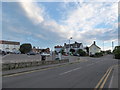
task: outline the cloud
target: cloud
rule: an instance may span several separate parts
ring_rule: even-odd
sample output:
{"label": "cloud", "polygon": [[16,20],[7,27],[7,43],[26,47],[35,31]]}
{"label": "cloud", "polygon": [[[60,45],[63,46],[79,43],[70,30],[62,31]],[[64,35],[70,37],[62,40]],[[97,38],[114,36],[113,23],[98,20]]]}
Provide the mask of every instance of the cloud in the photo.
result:
{"label": "cloud", "polygon": [[[41,26],[43,30],[51,31],[52,32],[57,34],[61,37],[64,38],[68,38],[73,31],[68,30],[68,28],[66,28],[66,26],[58,24],[55,20],[49,17],[50,16],[46,14],[48,13],[44,13],[47,12],[43,9],[45,8],[43,7],[39,4],[41,6],[37,7],[39,6],[35,3],[31,2],[23,2],[25,3],[21,2],[23,3],[20,2],[20,4],[25,12],[26,12],[26,16],[33,21],[33,23],[37,25],[41,28]],[[39,38],[39,35],[38,36]]]}
{"label": "cloud", "polygon": [[[107,41],[111,40],[116,39],[116,37],[110,35],[115,35],[115,33],[117,30],[117,20],[118,16],[117,11],[117,3],[99,3],[93,2],[89,3],[83,2],[77,3],[79,2],[75,2],[73,6],[68,2],[64,3],[61,3],[64,5],[60,6],[64,9],[64,12],[61,13],[63,18],[58,22],[53,18],[50,17],[46,10],[50,10],[45,6],[41,4],[43,3],[27,2],[19,2],[19,4],[22,8],[23,12],[28,19],[30,19],[33,24],[34,24],[32,29],[28,24],[27,27],[13,27],[10,29],[13,33],[14,32],[22,34],[31,35],[37,38],[46,40],[46,42],[52,42],[57,44],[59,42],[65,43],[63,41],[67,40],[71,37],[73,37],[73,40],[78,41],[83,43],[88,44],[94,41],[95,40],[103,40]],[[107,38],[103,38],[105,37],[105,34]],[[47,9],[44,9],[45,8]],[[60,9],[59,10],[60,12]],[[97,27],[98,26],[100,27]],[[109,26],[111,27],[108,27]]]}
{"label": "cloud", "polygon": [[[65,14],[63,12],[63,16],[64,15],[68,15],[62,20],[59,21],[63,23],[64,24],[61,24],[57,23],[54,19],[49,17],[50,16],[46,14],[43,8],[44,7],[38,7],[38,5],[34,3],[30,2],[28,4],[28,2],[26,3],[21,3],[21,4],[23,8],[27,14],[27,16],[35,22],[35,24],[37,24],[44,29],[51,32],[55,33],[62,38],[67,39],[72,36],[75,39],[73,40],[78,40],[82,42],[92,42],[92,40],[103,40],[103,34],[105,34],[107,32],[111,32],[112,30],[116,30],[116,28],[114,26],[115,22],[116,23],[118,15],[117,12],[117,3],[94,3],[96,2],[90,3],[77,3],[76,1],[75,6],[76,4],[75,8],[70,8],[69,2],[66,2],[63,6],[63,7],[66,11]],[[101,24],[102,23],[105,25],[110,25],[113,27],[110,29],[106,28],[108,27],[98,28],[94,27]],[[109,36],[107,36],[110,38],[113,38]],[[40,38],[41,36],[40,34],[40,36],[38,35]],[[91,38],[91,39],[88,38],[92,37]],[[48,17],[50,18],[45,18]],[[107,40],[106,38],[105,40]],[[35,12],[37,13],[34,13]]]}
{"label": "cloud", "polygon": [[[95,39],[96,37],[96,40],[98,36],[102,38],[102,34],[104,34],[104,33],[109,31],[109,32],[113,30],[115,30],[118,28],[115,28],[114,25],[117,21],[118,16],[117,11],[117,3],[82,3],[82,5],[78,6],[78,8],[73,11],[70,11],[69,9],[69,14],[66,20],[64,21],[63,21],[71,30],[72,31],[76,34],[75,37],[75,38],[80,40],[83,41],[83,36],[85,40],[86,39],[91,40],[88,38],[94,36],[94,37],[90,39]],[[98,24],[102,24],[101,23],[106,25],[110,25],[114,27],[113,28],[109,29],[108,28],[108,27],[99,28],[95,28],[95,26],[100,25]],[[76,37],[77,35],[81,36],[82,37]],[[108,37],[111,38],[113,37]],[[77,34],[76,33],[77,31]],[[99,39],[100,41],[100,38]]]}
{"label": "cloud", "polygon": [[38,7],[36,3],[28,2],[20,2],[21,5],[25,12],[27,17],[28,17],[36,24],[38,24],[44,21],[43,10],[43,9]]}
{"label": "cloud", "polygon": [[42,34],[38,33],[34,33],[29,31],[24,27],[18,27],[20,28],[9,26],[9,28],[8,26],[9,30],[18,34],[22,34],[23,35],[24,34],[28,36],[37,37],[37,38],[46,40],[46,39]]}

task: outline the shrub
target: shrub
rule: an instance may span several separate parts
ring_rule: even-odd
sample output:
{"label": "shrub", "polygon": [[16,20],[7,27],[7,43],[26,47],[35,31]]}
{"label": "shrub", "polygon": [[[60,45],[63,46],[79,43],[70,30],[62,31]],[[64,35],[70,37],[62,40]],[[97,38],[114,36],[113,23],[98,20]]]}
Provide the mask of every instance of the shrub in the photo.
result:
{"label": "shrub", "polygon": [[73,54],[75,51],[75,49],[70,49],[71,54]]}
{"label": "shrub", "polygon": [[115,59],[120,59],[120,46],[116,46],[114,50],[113,49],[113,53],[115,57]]}
{"label": "shrub", "polygon": [[31,44],[27,43],[23,44],[19,47],[21,48],[19,49],[22,54],[24,54],[29,52],[33,49],[32,48]]}
{"label": "shrub", "polygon": [[60,52],[63,56],[65,53],[64,49],[61,49]]}
{"label": "shrub", "polygon": [[104,55],[103,54],[102,52],[97,52],[99,53],[95,53],[95,57],[99,57]]}
{"label": "shrub", "polygon": [[81,56],[86,56],[86,52],[81,49],[78,49],[77,53]]}

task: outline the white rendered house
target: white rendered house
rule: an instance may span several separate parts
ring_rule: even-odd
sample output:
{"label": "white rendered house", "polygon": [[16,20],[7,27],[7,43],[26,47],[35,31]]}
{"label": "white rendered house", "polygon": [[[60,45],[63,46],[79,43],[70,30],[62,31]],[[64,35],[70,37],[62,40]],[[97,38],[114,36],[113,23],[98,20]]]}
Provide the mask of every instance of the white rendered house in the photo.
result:
{"label": "white rendered house", "polygon": [[94,42],[89,48],[89,55],[94,55],[96,53],[101,52],[101,48],[96,45],[95,40]]}

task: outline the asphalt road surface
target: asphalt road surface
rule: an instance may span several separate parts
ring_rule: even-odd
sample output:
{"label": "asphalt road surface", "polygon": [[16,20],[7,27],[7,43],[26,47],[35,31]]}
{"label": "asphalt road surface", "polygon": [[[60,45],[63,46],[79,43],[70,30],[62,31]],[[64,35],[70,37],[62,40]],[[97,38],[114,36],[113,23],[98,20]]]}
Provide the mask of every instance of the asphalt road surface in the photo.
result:
{"label": "asphalt road surface", "polygon": [[[112,55],[108,55],[100,58],[92,58],[88,60],[84,60],[83,62],[72,64],[61,66],[60,66],[53,68],[49,68],[41,70],[38,70],[33,72],[20,74],[16,74],[5,76],[3,76],[3,82],[2,84],[3,88],[97,88],[99,87],[104,88],[108,88],[110,83],[110,81],[112,74],[112,70],[110,67],[114,65],[118,64],[118,61],[114,59]],[[104,78],[104,79],[101,78],[105,77]],[[86,59],[88,58],[83,58]],[[117,80],[116,83],[117,85]],[[101,81],[102,79],[102,83]]]}

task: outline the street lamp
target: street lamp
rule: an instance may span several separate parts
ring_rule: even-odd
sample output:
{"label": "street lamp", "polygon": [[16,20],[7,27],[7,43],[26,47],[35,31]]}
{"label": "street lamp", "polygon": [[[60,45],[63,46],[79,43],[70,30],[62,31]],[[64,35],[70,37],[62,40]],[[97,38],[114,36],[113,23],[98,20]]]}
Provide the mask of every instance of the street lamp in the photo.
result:
{"label": "street lamp", "polygon": [[71,37],[70,36],[69,43],[69,61],[70,59],[70,40],[73,38]]}

